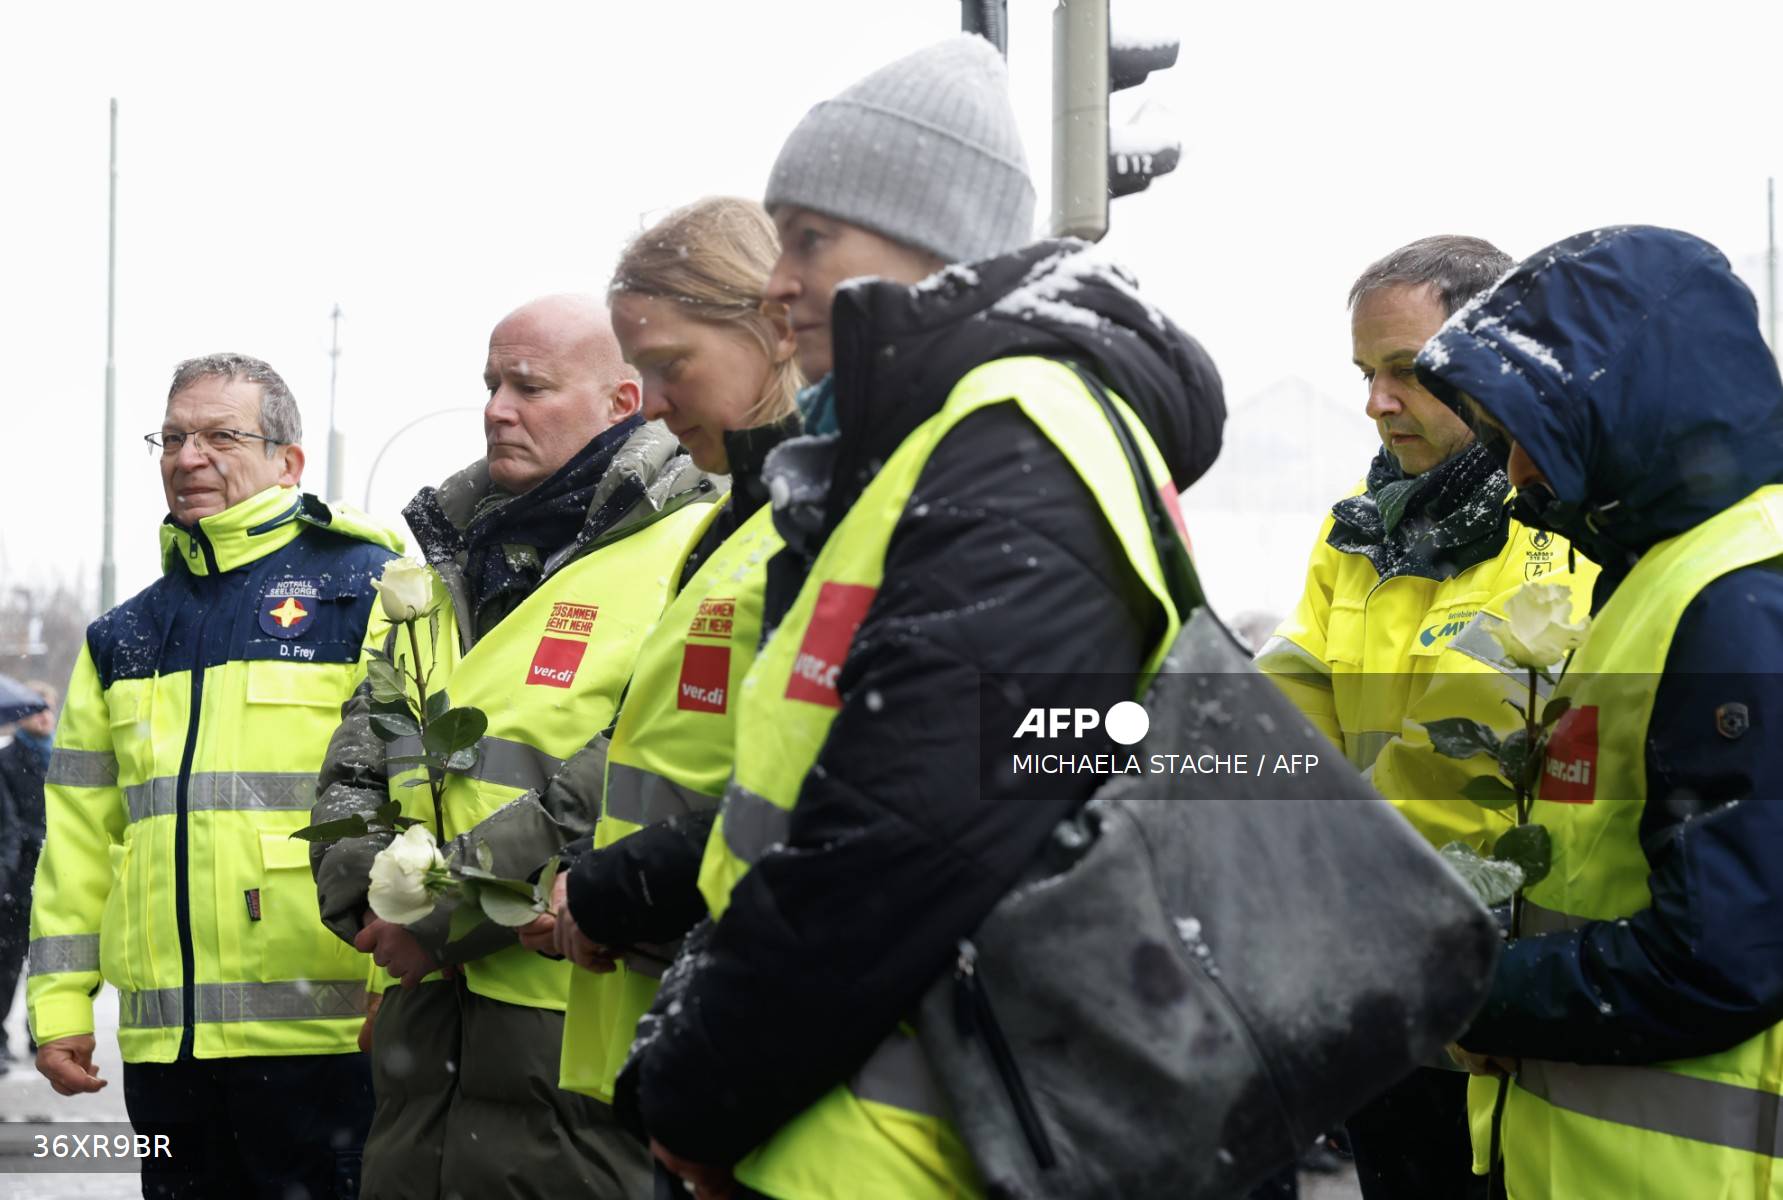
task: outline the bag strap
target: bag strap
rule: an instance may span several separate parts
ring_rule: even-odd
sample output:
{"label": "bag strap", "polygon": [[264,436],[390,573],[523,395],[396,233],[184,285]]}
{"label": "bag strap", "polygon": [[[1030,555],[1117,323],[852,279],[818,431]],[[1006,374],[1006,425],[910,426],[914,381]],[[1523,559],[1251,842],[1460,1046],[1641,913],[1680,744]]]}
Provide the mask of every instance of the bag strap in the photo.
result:
{"label": "bag strap", "polygon": [[1175,523],[1165,509],[1162,498],[1126,421],[1116,408],[1100,379],[1077,361],[1066,361],[1100,407],[1112,427],[1132,470],[1148,520],[1167,589],[1178,610],[1179,619],[1185,622],[1194,609],[1207,606],[1206,598],[1191,558]]}

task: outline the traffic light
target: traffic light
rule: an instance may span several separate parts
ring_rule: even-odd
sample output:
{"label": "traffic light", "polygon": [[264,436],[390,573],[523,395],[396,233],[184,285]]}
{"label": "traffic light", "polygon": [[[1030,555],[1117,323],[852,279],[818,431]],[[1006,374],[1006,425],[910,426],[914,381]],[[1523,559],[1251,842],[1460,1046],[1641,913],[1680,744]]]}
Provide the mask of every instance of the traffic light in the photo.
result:
{"label": "traffic light", "polygon": [[1108,123],[1108,94],[1143,83],[1152,72],[1175,65],[1181,42],[1167,36],[1110,34],[1109,0],[1060,0],[1054,10],[1053,49],[1053,234],[1099,240],[1108,230],[1108,198],[1144,190],[1153,178],[1173,170],[1180,160],[1181,144],[1166,124],[1142,109],[1130,123],[1111,129]]}

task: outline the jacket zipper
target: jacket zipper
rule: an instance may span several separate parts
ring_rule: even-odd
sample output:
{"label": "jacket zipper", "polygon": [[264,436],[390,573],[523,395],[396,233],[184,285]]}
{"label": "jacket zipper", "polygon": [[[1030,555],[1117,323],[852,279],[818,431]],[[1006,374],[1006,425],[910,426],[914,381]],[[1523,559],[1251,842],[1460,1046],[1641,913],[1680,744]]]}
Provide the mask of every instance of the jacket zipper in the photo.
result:
{"label": "jacket zipper", "polygon": [[[195,956],[191,929],[188,808],[190,778],[200,726],[207,628],[212,614],[211,607],[206,607],[200,620],[192,664],[187,730],[176,790],[175,867],[175,900],[182,969],[181,999],[182,1030],[178,1059],[185,1060],[193,1057],[195,1037]],[[199,525],[192,532],[193,543],[203,552],[210,587],[216,588],[220,573],[214,551]]]}
{"label": "jacket zipper", "polygon": [[1057,1158],[1048,1133],[1022,1077],[1014,1055],[995,1016],[987,990],[976,974],[977,949],[970,940],[962,940],[959,944],[954,981],[955,1016],[957,1029],[962,1040],[981,1036],[994,1068],[1000,1078],[1025,1138],[1041,1169],[1050,1169],[1056,1165]]}

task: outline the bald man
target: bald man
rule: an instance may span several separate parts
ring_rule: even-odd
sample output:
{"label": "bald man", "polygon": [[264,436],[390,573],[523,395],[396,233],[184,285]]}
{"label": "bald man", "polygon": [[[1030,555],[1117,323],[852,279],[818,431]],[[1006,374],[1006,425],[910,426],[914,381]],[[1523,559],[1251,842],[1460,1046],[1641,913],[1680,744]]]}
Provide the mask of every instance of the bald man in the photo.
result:
{"label": "bald man", "polygon": [[[481,708],[489,722],[474,769],[446,775],[442,839],[447,857],[474,863],[487,846],[497,875],[528,878],[565,844],[589,833],[595,818],[549,785],[559,766],[611,724],[643,636],[658,618],[715,490],[661,427],[642,421],[639,382],[622,358],[603,305],[591,297],[552,295],[519,308],[494,326],[484,369],[486,457],[412,500],[404,514],[437,579],[438,643],[423,619],[416,634],[430,694],[449,687],[452,706]],[[384,1199],[568,1194],[615,1198],[649,1193],[646,1154],[597,1100],[556,1089],[570,966],[523,950],[507,927],[452,919],[449,903],[407,926],[382,919],[368,907],[370,862],[391,838],[383,834],[318,846],[312,854],[323,923],[372,957],[375,1004],[362,1038],[372,1052],[377,1107],[365,1154],[365,1194]],[[371,725],[372,699],[364,688],[348,706],[322,771],[314,820],[331,821],[400,800],[407,814],[435,825],[429,788],[401,786],[416,770],[387,759],[418,751],[418,739],[381,740]]]}

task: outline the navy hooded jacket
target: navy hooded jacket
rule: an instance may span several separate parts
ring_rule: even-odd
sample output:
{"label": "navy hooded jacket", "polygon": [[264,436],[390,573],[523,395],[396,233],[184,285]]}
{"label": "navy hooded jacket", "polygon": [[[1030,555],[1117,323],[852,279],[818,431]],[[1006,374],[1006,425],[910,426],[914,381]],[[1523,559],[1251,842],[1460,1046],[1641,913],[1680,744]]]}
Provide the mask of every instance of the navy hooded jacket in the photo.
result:
{"label": "navy hooded jacket", "polygon": [[[1427,387],[1452,403],[1464,392],[1509,433],[1546,477],[1553,496],[1519,497],[1520,517],[1565,536],[1603,567],[1593,604],[1600,608],[1644,551],[1724,510],[1766,484],[1783,482],[1783,381],[1758,329],[1756,301],[1716,248],[1688,234],[1650,227],[1621,227],[1580,234],[1534,255],[1452,319],[1424,349],[1416,365]],[[1783,563],[1773,561],[1728,573],[1701,591],[1683,613],[1667,656],[1645,747],[1647,799],[1641,830],[1653,903],[1630,918],[1517,941],[1506,949],[1486,1004],[1462,1044],[1479,1053],[1588,1063],[1641,1063],[1700,1056],[1733,1046],[1783,1019]],[[1743,735],[1718,730],[1717,709],[1745,704],[1751,719]]]}

